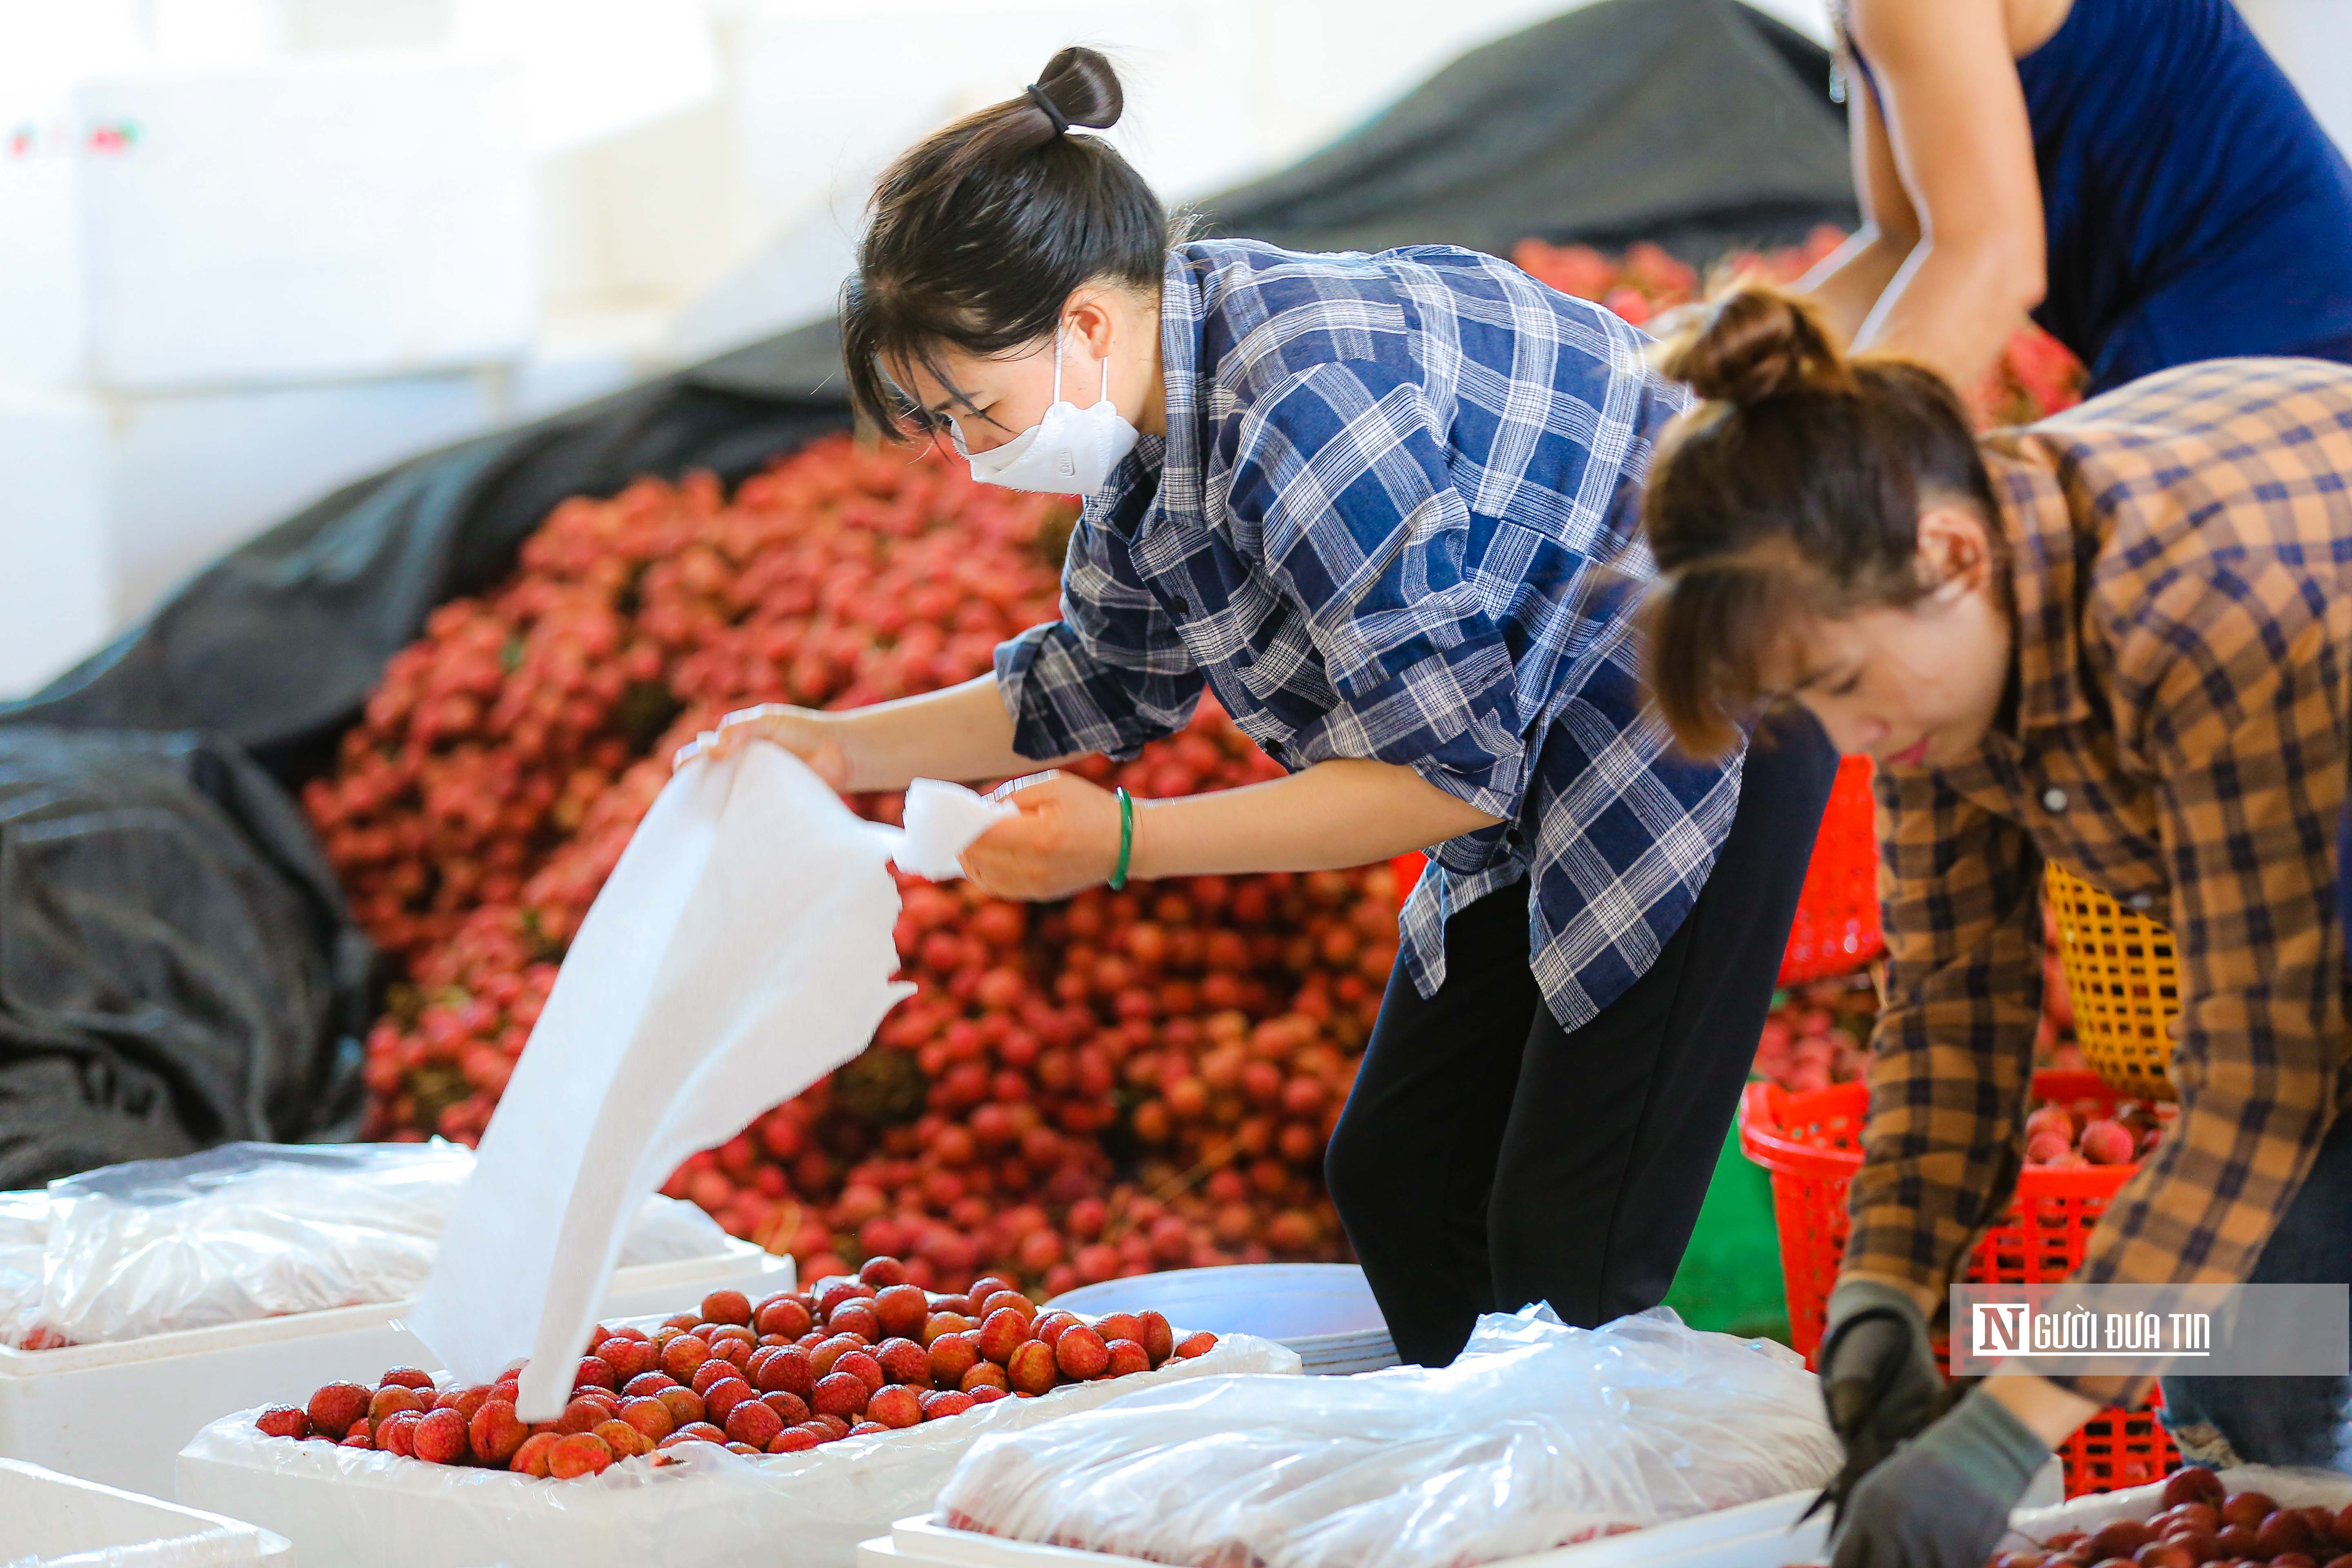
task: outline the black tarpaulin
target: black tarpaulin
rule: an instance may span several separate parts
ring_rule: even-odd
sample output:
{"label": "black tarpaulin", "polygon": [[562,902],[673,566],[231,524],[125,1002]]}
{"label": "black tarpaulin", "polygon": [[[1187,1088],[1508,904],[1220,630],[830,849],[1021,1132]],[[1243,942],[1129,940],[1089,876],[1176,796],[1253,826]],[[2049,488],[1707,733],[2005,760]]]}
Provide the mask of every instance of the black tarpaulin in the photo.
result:
{"label": "black tarpaulin", "polygon": [[1366,124],[1288,169],[1200,204],[1211,231],[1265,239],[1296,250],[1377,250],[1409,243],[1447,242],[1505,255],[1528,236],[1612,247],[1651,238],[1702,261],[1739,245],[1795,239],[1819,222],[1853,223],[1855,216],[1843,116],[1827,98],[1828,52],[1736,0],[1611,0],[1546,21],[1463,57]]}
{"label": "black tarpaulin", "polygon": [[294,803],[232,744],[189,733],[67,731],[26,724],[0,730],[0,1189],[24,1188],[103,1163],[186,1153],[225,1140],[290,1141],[350,1133],[359,1110],[359,1034],[365,1027],[370,952]]}

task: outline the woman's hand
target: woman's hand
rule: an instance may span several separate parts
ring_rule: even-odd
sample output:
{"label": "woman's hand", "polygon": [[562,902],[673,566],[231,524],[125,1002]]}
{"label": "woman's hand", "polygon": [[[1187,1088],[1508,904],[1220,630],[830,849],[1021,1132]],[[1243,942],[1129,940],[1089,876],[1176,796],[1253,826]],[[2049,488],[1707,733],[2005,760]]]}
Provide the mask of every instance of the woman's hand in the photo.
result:
{"label": "woman's hand", "polygon": [[830,716],[815,710],[779,704],[764,704],[726,714],[716,730],[703,732],[695,742],[680,749],[674,759],[674,770],[699,758],[720,762],[755,741],[771,742],[797,756],[835,790],[846,790],[851,772],[849,760]]}
{"label": "woman's hand", "polygon": [[961,861],[967,878],[986,895],[1011,900],[1043,900],[1061,899],[1106,882],[1117,869],[1120,836],[1120,809],[1115,795],[1075,775],[1053,771],[1000,789],[997,796],[1017,806],[1021,815],[992,826],[964,851]]}

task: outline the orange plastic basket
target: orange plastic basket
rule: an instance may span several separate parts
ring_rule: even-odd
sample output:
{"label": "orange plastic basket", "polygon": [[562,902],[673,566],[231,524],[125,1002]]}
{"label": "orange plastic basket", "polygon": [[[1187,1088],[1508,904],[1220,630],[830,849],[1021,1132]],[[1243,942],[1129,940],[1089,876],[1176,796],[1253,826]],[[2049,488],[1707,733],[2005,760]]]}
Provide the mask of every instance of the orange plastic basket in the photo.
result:
{"label": "orange plastic basket", "polygon": [[2167,1075],[2173,1045],[2170,1025],[2180,1008],[2176,952],[2172,934],[2161,924],[2126,909],[2109,895],[2051,862],[2045,868],[2045,886],[2083,1058],[2100,1077],[2128,1096],[2171,1100],[2177,1094]]}
{"label": "orange plastic basket", "polygon": [[1865,756],[1851,756],[1841,761],[1815,841],[1780,972],[1779,984],[1784,986],[1849,973],[1873,961],[1885,952],[1878,901],[1876,849],[1871,760]]}
{"label": "orange plastic basket", "polygon": [[[1822,1335],[1826,1302],[1838,1273],[1850,1227],[1846,1194],[1862,1161],[1859,1142],[1868,1103],[1865,1087],[1853,1082],[1799,1095],[1760,1081],[1749,1085],[1740,1108],[1739,1134],[1744,1153],[1770,1174],[1793,1347],[1811,1361]],[[2110,1200],[2137,1167],[2126,1165],[2069,1170],[2028,1169],[2021,1173],[2015,1203],[1978,1241],[1965,1279],[1976,1282],[2055,1282],[2064,1279],[2081,1261],[2089,1234]],[[2135,1486],[2160,1478],[2179,1464],[2178,1452],[2157,1420],[2148,1411],[2102,1410],[2060,1447],[2069,1496]],[[2037,1098],[2068,1103],[2087,1099],[2111,1109],[2119,1093],[2094,1073],[2041,1071],[2032,1081]]]}

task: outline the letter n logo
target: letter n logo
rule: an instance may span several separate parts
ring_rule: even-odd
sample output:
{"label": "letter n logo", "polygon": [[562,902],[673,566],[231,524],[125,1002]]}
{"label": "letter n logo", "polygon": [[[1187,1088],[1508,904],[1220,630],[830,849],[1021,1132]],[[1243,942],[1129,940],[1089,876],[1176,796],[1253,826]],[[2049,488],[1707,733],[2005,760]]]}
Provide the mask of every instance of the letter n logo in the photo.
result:
{"label": "letter n logo", "polygon": [[1987,1357],[2009,1352],[2023,1352],[2026,1348],[2026,1303],[1975,1303],[1972,1310],[1975,1355]]}

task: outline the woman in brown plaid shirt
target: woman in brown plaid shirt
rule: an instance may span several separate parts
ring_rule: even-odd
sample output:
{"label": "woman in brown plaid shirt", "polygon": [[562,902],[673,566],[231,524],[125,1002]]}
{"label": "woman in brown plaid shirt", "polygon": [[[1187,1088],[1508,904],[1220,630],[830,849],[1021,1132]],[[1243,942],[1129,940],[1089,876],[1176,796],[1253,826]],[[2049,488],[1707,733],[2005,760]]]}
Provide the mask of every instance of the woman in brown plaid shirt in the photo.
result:
{"label": "woman in brown plaid shirt", "polygon": [[[2177,936],[2182,994],[2171,1071],[2182,1106],[2175,1126],[2101,1218],[2077,1280],[2096,1283],[2352,1280],[2352,1090],[2336,872],[2352,657],[2352,367],[2302,359],[2209,361],[2160,373],[2036,426],[1978,437],[1948,384],[1916,364],[1842,356],[1808,305],[1752,287],[1723,298],[1664,360],[1706,399],[1670,433],[1653,468],[1644,520],[1662,577],[1650,608],[1650,676],[1664,716],[1688,749],[1712,755],[1776,699],[1808,707],[1840,750],[1875,757],[1889,977],[1873,1047],[1864,1164],[1852,1190],[1853,1230],[1822,1356],[1825,1389],[1860,1482],[1846,1496],[1839,1568],[1980,1563],[2034,1469],[2100,1404],[2144,1401],[2149,1379],[1994,1375],[1948,1409],[1927,1331],[1973,1242],[2014,1190],[2040,1005],[2042,863],[2051,858],[2168,924]],[[2351,1467],[2344,1379],[2166,1379],[2166,1419],[2191,1458]]]}

